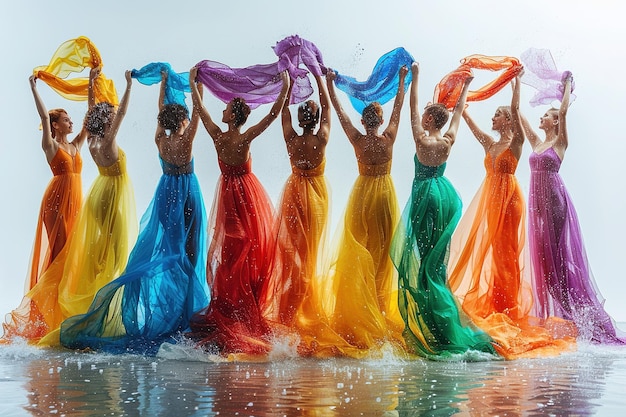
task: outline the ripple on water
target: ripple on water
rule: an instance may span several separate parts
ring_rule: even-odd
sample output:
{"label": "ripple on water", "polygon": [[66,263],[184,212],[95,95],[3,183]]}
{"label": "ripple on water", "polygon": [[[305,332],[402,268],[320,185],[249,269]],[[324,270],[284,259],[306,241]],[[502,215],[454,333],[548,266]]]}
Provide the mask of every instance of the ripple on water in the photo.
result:
{"label": "ripple on water", "polygon": [[147,357],[132,355],[111,355],[39,349],[25,345],[0,346],[0,415],[69,415],[73,416],[130,415],[244,415],[248,416],[310,414],[325,416],[364,415],[504,415],[587,415],[619,413],[626,405],[626,349],[580,345],[578,351],[555,358],[473,362],[465,361],[440,362],[401,359],[388,355],[378,360],[359,360],[341,359],[317,360],[291,357],[287,346],[280,359],[262,363],[231,362],[180,346],[172,349],[163,357]]}

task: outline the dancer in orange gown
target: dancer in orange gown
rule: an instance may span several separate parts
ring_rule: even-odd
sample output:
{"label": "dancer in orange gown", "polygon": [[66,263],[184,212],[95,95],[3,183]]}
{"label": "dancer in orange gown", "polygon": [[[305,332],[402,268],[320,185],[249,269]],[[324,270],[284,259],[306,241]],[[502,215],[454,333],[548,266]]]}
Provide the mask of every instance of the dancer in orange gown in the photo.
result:
{"label": "dancer in orange gown", "polygon": [[325,151],[330,132],[330,100],[321,76],[315,76],[319,95],[319,106],[313,99],[302,103],[298,109],[298,122],[303,131],[301,136],[294,130],[288,100],[284,103],[282,111],[283,132],[292,168],[292,174],[286,182],[279,207],[274,235],[277,239],[274,265],[266,293],[264,313],[272,323],[279,323],[275,328],[276,333],[292,332],[298,335],[298,353],[304,356],[326,357],[335,356],[364,356],[365,352],[351,346],[330,328],[328,319],[322,307],[323,289],[324,284],[322,272],[327,240],[327,225],[329,205],[327,182],[324,175],[325,161]]}
{"label": "dancer in orange gown", "polygon": [[[78,216],[82,203],[82,182],[81,178],[82,164],[80,150],[87,136],[87,131],[83,127],[77,137],[70,142],[67,137],[73,132],[73,123],[66,111],[62,109],[47,110],[37,90],[36,76],[30,76],[29,80],[38,113],[41,119],[42,132],[42,146],[48,163],[54,175],[45,190],[40,209],[28,276],[25,285],[25,292],[29,291],[39,282],[40,278],[64,247]],[[9,314],[6,321],[12,325],[4,325],[4,339],[7,340],[14,336],[12,330],[25,327],[28,322],[39,320],[34,310],[33,315],[23,316],[16,314]]]}
{"label": "dancer in orange gown", "polygon": [[390,173],[393,145],[395,141],[405,92],[404,81],[408,70],[404,65],[399,72],[399,84],[388,126],[381,134],[377,131],[383,123],[382,108],[377,102],[369,104],[363,111],[361,120],[366,133],[362,133],[353,126],[336,96],[333,81],[337,75],[330,70],[327,74],[327,81],[330,97],[343,129],[354,148],[359,168],[359,173],[348,202],[337,248],[332,257],[329,280],[332,280],[333,291],[325,295],[325,307],[329,313],[331,326],[337,333],[354,347],[369,350],[374,356],[387,341],[394,346],[404,346],[402,335],[404,324],[399,312],[397,302],[397,276],[389,254],[391,237],[399,219],[399,207]]}
{"label": "dancer in orange gown", "polygon": [[[559,353],[572,347],[576,340],[568,336],[561,338],[549,331],[553,328],[538,326],[539,322],[529,315],[533,299],[528,277],[527,254],[525,247],[525,206],[521,188],[515,176],[515,171],[522,152],[524,137],[519,114],[520,74],[513,82],[514,86],[511,107],[500,106],[492,119],[492,129],[500,134],[500,139],[496,140],[481,130],[465,110],[463,116],[470,129],[484,148],[486,154],[484,162],[487,176],[460,222],[452,238],[449,265],[449,282],[451,288],[460,301],[464,310],[480,328],[486,331],[495,341],[498,352],[507,358],[528,357]],[[567,322],[553,324],[561,330],[561,323],[567,332],[571,328]]]}
{"label": "dancer in orange gown", "polygon": [[250,111],[244,100],[238,97],[230,101],[223,113],[222,121],[228,125],[228,130],[222,131],[214,122],[202,103],[196,83],[197,67],[190,69],[190,82],[194,106],[200,113],[201,120],[214,142],[222,174],[218,185],[211,215],[212,239],[208,253],[207,280],[212,294],[209,306],[193,316],[190,323],[191,332],[187,335],[209,351],[215,349],[222,354],[238,353],[260,355],[270,352],[271,328],[262,314],[262,300],[267,299],[263,293],[273,260],[272,232],[274,221],[273,207],[267,193],[251,170],[250,145],[277,117],[287,96],[290,84],[287,72],[280,73],[283,83],[282,91],[270,111],[260,122],[243,132],[239,131]]}
{"label": "dancer in orange gown", "polygon": [[[275,235],[277,239],[276,248],[276,259],[271,280],[268,283],[266,314],[268,318],[291,328],[298,319],[296,315],[306,297],[310,294],[311,283],[319,276],[322,251],[325,242],[328,213],[328,192],[326,179],[324,175],[325,161],[325,151],[330,132],[329,97],[320,76],[315,76],[319,91],[320,107],[313,99],[302,103],[298,109],[298,120],[303,132],[301,136],[293,129],[288,99],[282,107],[282,127],[293,173],[288,179],[284,188],[277,215]],[[319,129],[314,132],[319,120]]]}

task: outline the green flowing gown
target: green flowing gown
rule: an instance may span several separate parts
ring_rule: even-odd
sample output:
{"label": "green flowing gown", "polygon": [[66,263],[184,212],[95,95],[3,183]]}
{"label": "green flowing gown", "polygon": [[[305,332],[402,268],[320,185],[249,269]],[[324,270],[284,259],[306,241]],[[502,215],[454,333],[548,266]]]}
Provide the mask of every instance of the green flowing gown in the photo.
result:
{"label": "green flowing gown", "polygon": [[415,157],[415,177],[413,182],[411,196],[403,212],[402,218],[393,236],[390,254],[399,275],[399,308],[405,323],[404,337],[409,348],[413,353],[432,359],[444,359],[456,354],[463,354],[471,350],[495,354],[491,338],[484,332],[476,328],[468,317],[461,310],[447,283],[447,263],[451,236],[461,216],[462,205],[460,197],[448,179],[443,176],[446,164],[435,167],[425,166]]}

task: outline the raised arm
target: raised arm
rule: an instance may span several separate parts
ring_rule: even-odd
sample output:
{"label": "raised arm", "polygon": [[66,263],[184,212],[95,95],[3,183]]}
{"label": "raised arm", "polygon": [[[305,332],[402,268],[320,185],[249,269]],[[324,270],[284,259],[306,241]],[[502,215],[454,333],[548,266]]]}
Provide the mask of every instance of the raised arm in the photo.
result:
{"label": "raised arm", "polygon": [[289,140],[297,136],[297,132],[295,131],[293,127],[291,113],[289,109],[289,105],[293,84],[290,84],[287,97],[289,98],[284,101],[281,113],[281,121],[284,139]]}
{"label": "raised arm", "polygon": [[418,104],[418,88],[419,66],[418,62],[413,62],[411,68],[412,75],[412,79],[410,93],[410,112],[411,122],[413,137],[416,142],[425,135],[425,131],[422,125],[420,110]]}
{"label": "raised arm", "polygon": [[568,145],[568,138],[566,118],[570,102],[571,88],[573,78],[571,73],[568,73],[563,83],[564,89],[564,93],[559,110],[558,115],[558,133],[557,140],[555,145],[561,148],[564,152]]}
{"label": "raised arm", "polygon": [[[165,85],[167,78],[167,73],[162,70],[161,72],[161,76],[160,91],[158,101],[158,107],[159,113],[164,109],[165,92],[166,87]],[[158,144],[161,139],[166,135],[166,131],[157,120],[157,126],[155,134],[155,142]]]}
{"label": "raised arm", "polygon": [[521,154],[525,136],[524,135],[520,113],[520,94],[522,71],[517,75],[513,81],[513,91],[511,105],[511,109],[512,121],[511,125],[513,134],[511,146],[513,152],[517,158],[521,157]]}
{"label": "raised arm", "polygon": [[129,100],[130,92],[132,84],[131,71],[127,70],[125,73],[126,83],[126,88],[118,107],[111,125],[110,129],[107,133],[108,137],[104,138],[106,140],[112,143],[115,139],[117,135],[119,129],[127,111]]}
{"label": "raised arm", "polygon": [[393,107],[390,119],[388,125],[383,134],[388,137],[394,140],[397,134],[400,119],[400,115],[404,100],[405,94],[405,79],[408,72],[408,68],[406,66],[402,66],[399,71],[399,81],[397,93],[395,98]]}
{"label": "raised arm", "polygon": [[78,134],[71,143],[79,150],[81,149],[81,148],[88,136],[88,131],[85,129],[84,120],[80,131]]}
{"label": "raised arm", "polygon": [[94,85],[96,78],[100,75],[101,67],[99,66],[98,67],[92,68],[91,68],[89,76],[88,89],[88,110],[92,108],[95,104]]}
{"label": "raised arm", "polygon": [[[200,114],[195,105],[193,108],[191,116],[190,123],[185,132],[186,133],[185,137],[190,141],[193,141],[197,132],[198,124],[199,124]],[[200,101],[204,100],[203,99],[203,85],[201,84],[195,88],[199,89],[198,90]]]}
{"label": "raised arm", "polygon": [[42,129],[42,148],[46,156],[48,161],[52,160],[58,149],[58,144],[54,139],[52,135],[52,130],[49,117],[48,112],[36,88],[36,77],[32,74],[29,78],[29,82],[36,106],[36,108],[40,117]]}
{"label": "raised arm", "polygon": [[166,71],[162,70],[161,73],[161,80],[159,97],[158,102],[158,108],[160,112],[163,108],[165,103],[166,88],[166,84],[168,75]]}
{"label": "raised arm", "polygon": [[203,98],[198,87],[196,80],[198,69],[196,66],[190,69],[189,76],[189,83],[191,88],[193,107],[194,111],[198,113],[199,117],[202,121],[205,128],[211,137],[215,139],[219,135],[223,133],[221,129],[215,124],[203,103]]}
{"label": "raised arm", "polygon": [[458,130],[460,123],[461,116],[464,110],[466,103],[467,95],[469,90],[469,86],[474,77],[470,76],[465,79],[462,91],[453,111],[453,114],[448,129],[444,135],[445,137],[449,138],[451,144],[454,143]]}
{"label": "raised arm", "polygon": [[534,149],[542,142],[539,136],[533,129],[530,123],[520,110],[520,118],[522,125],[523,130],[526,138],[530,144],[532,149]]}
{"label": "raised arm", "polygon": [[256,124],[247,129],[243,135],[248,141],[252,141],[268,128],[273,121],[277,118],[280,111],[285,103],[290,87],[290,78],[288,73],[285,69],[280,75],[283,83],[281,92],[267,115]]}
{"label": "raised arm", "polygon": [[318,91],[321,110],[320,117],[320,121],[319,128],[317,134],[318,138],[326,143],[328,142],[330,134],[331,123],[330,112],[330,99],[328,93],[321,76],[314,76],[318,87]]}
{"label": "raised arm", "polygon": [[487,151],[494,141],[492,137],[480,129],[473,119],[472,119],[467,110],[464,109],[462,115],[470,130],[478,141],[483,147]]}
{"label": "raised arm", "polygon": [[334,81],[336,78],[336,73],[330,69],[329,69],[326,75],[326,82],[331,103],[334,107],[341,125],[346,135],[351,143],[358,139],[361,135],[358,129],[356,129],[345,112],[335,93],[334,85]]}

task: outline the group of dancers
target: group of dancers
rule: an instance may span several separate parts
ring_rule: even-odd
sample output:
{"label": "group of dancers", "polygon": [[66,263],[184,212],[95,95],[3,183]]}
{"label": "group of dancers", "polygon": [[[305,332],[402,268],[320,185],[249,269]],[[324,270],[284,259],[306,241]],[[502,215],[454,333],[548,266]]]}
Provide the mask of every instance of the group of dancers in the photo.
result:
{"label": "group of dancers", "polygon": [[[277,343],[289,342],[302,357],[377,357],[390,350],[398,354],[444,360],[480,351],[486,357],[511,359],[555,354],[574,349],[577,337],[595,343],[626,345],[626,340],[605,311],[586,258],[576,212],[558,171],[568,146],[567,117],[573,83],[571,72],[558,76],[559,108],[546,111],[540,122],[542,139],[520,112],[520,92],[524,68],[514,58],[473,56],[438,84],[440,103],[427,105],[422,114],[418,103],[419,65],[402,47],[380,59],[369,83],[361,83],[324,66],[319,50],[310,42],[293,35],[274,46],[278,62],[236,70],[214,61],[201,61],[187,73],[176,74],[167,63],[156,63],[126,73],[126,89],[118,104],[115,88],[102,72],[99,52],[85,36],[72,40],[59,49],[48,66],[36,68],[30,84],[43,129],[42,147],[54,175],[43,196],[25,296],[19,306],[6,316],[2,343],[23,339],[42,346],[155,354],[163,343],[188,342],[211,353],[240,359],[266,357]],[[133,77],[146,84],[160,84],[155,140],[163,172],[154,196],[138,226],[132,188],[126,172],[126,156],[115,140],[128,106]],[[328,193],[325,175],[325,151],[331,132],[331,106],[354,150],[359,172],[332,247],[328,249]],[[250,146],[279,116],[292,170],[276,210],[252,169]],[[462,118],[485,151],[485,179],[463,215],[460,197],[444,173]],[[410,118],[415,146],[415,175],[409,201],[401,213],[389,169],[406,91],[410,97]],[[214,143],[221,173],[208,221],[191,150],[200,120]],[[73,122],[63,109],[47,110],[36,89],[39,78],[68,98],[87,98],[88,110],[79,134],[72,140]],[[466,102],[486,99],[510,82],[513,92],[510,106],[498,107],[491,121],[495,138],[481,129],[468,113]],[[506,80],[470,92],[473,59],[505,67]],[[515,174],[525,140],[533,147],[528,208]],[[82,195],[80,150],[85,141],[99,172],[85,199]],[[221,119],[227,129],[222,130],[203,105],[205,89],[227,103]],[[67,54],[84,54],[75,71],[91,66],[88,79],[67,81]],[[360,127],[352,123],[334,88],[349,92],[352,105],[361,112]],[[269,112],[254,126],[243,128],[252,107],[273,102]],[[298,103],[298,131],[293,127],[289,105]],[[386,127],[381,103],[394,99]],[[265,84],[243,85],[252,75],[264,77]],[[190,92],[193,105],[190,115],[183,93]],[[316,89],[319,101],[307,99]]]}

